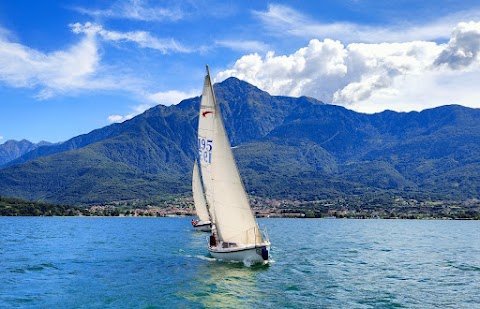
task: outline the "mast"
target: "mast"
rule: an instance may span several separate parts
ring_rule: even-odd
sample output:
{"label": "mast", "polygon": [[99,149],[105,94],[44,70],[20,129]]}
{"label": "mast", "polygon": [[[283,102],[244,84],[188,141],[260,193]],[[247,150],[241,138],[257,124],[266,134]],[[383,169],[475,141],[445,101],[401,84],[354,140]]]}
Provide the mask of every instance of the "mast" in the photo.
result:
{"label": "mast", "polygon": [[204,80],[204,84],[200,107],[198,125],[198,155],[203,183],[203,187],[205,191],[205,196],[210,217],[211,222],[215,224],[214,197],[214,188],[212,184],[212,152],[214,145],[214,118],[216,111],[215,109],[213,89],[210,78],[208,66],[207,67],[207,74]]}

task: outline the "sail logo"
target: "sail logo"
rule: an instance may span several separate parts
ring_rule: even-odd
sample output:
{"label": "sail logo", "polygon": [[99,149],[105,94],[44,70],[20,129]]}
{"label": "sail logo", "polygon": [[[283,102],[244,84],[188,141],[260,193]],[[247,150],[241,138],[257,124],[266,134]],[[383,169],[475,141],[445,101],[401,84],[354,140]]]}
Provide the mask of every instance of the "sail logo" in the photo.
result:
{"label": "sail logo", "polygon": [[202,111],[202,116],[205,117],[207,116],[205,115],[212,114],[214,113],[212,111],[204,111],[203,113]]}

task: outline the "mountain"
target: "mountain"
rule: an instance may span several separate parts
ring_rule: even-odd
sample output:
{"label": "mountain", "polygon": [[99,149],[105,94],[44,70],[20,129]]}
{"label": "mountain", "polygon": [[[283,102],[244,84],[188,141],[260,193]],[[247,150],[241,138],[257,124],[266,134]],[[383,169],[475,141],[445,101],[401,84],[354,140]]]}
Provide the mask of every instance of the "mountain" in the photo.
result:
{"label": "mountain", "polygon": [[[216,96],[224,115],[225,123],[247,191],[256,196],[309,200],[381,194],[412,198],[439,199],[457,199],[480,198],[480,110],[453,105],[418,112],[400,113],[389,111],[371,115],[359,113],[307,97],[294,98],[270,95],[254,86],[234,78],[230,78],[215,86]],[[61,144],[39,147],[4,165],[0,171],[0,195],[59,203],[88,204],[113,201],[184,195],[190,195],[191,169],[196,152],[196,132],[200,99],[196,97],[168,107],[159,105],[124,123],[111,125],[71,139]]]}
{"label": "mountain", "polygon": [[35,149],[42,146],[47,145],[51,145],[51,143],[43,141],[38,143],[33,143],[25,139],[20,141],[13,140],[9,140],[2,144],[0,144],[0,166],[4,165],[14,160]]}

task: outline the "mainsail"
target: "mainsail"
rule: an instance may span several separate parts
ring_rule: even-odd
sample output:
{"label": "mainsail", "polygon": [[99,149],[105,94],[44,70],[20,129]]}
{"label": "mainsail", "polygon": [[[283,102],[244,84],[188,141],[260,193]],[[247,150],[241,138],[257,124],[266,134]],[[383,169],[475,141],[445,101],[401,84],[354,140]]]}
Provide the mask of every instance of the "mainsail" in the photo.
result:
{"label": "mainsail", "polygon": [[237,167],[225,129],[221,114],[214,95],[209,72],[207,67],[199,119],[199,154],[203,181],[208,205],[219,239],[225,242],[241,245],[247,245],[263,243],[263,239],[257,223],[252,213],[246,192]]}
{"label": "mainsail", "polygon": [[212,156],[214,133],[213,126],[214,128],[214,116],[216,112],[214,104],[215,99],[214,96],[210,78],[205,78],[198,123],[198,148],[199,152],[198,155],[206,200],[209,207],[210,217],[211,222],[215,224],[215,214],[213,206],[213,200],[214,198],[212,182]]}
{"label": "mainsail", "polygon": [[192,183],[192,187],[194,203],[195,209],[197,215],[201,222],[206,222],[210,220],[203,189],[199,172],[197,161],[196,160],[193,168]]}

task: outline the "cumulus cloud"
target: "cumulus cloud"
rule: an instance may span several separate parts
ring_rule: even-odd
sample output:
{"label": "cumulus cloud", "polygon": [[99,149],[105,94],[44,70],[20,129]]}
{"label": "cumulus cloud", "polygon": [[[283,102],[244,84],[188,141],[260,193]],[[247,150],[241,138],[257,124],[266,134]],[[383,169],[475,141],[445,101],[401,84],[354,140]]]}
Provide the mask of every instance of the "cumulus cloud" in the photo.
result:
{"label": "cumulus cloud", "polygon": [[128,42],[133,42],[144,48],[148,48],[157,50],[165,54],[172,52],[188,53],[193,51],[173,39],[163,39],[152,36],[149,32],[141,31],[119,32],[106,30],[100,25],[88,22],[84,24],[78,23],[70,24],[72,31],[77,34],[84,33],[88,35],[92,35],[97,34],[105,41]]}
{"label": "cumulus cloud", "polygon": [[480,23],[472,22],[462,22],[454,29],[453,34],[447,46],[435,61],[436,65],[446,64],[453,69],[458,69],[466,67],[478,60],[478,55],[480,48]]}
{"label": "cumulus cloud", "polygon": [[[274,94],[282,94],[296,96],[305,94],[326,100],[331,92],[338,89],[337,80],[345,76],[347,72],[347,67],[345,61],[347,54],[343,45],[338,41],[326,39],[322,42],[315,40],[311,40],[308,46],[300,49],[291,55],[285,55],[277,56],[272,52],[268,52],[264,59],[257,53],[244,56],[236,62],[232,69],[219,73],[217,77],[220,81],[230,76],[234,76],[251,83]],[[323,87],[317,87],[321,83]]]}
{"label": "cumulus cloud", "polygon": [[421,75],[425,70],[429,68],[442,48],[435,43],[431,42],[408,42],[406,43],[359,44],[351,44],[347,46],[346,51],[347,53],[346,64],[348,68],[348,74],[341,80],[337,91],[333,93],[331,101],[340,104],[349,104],[369,99],[373,93],[381,92],[385,95],[398,95],[393,86],[395,79],[401,77],[408,75]]}
{"label": "cumulus cloud", "polygon": [[180,9],[169,7],[170,8],[156,6],[149,4],[148,1],[136,0],[131,0],[127,1],[117,1],[108,9],[102,10],[98,10],[78,7],[74,9],[80,13],[95,17],[103,17],[117,19],[124,19],[144,21],[153,21],[157,22],[164,21],[175,21],[183,18],[184,14]]}
{"label": "cumulus cloud", "polygon": [[[218,73],[217,79],[222,80],[232,76],[245,80],[273,94],[295,96],[305,95],[317,98],[325,102],[354,107],[359,110],[370,112],[383,110],[388,105],[391,109],[403,110],[410,107],[407,100],[415,101],[416,109],[420,109],[431,101],[438,105],[455,103],[470,106],[480,103],[458,92],[460,88],[468,92],[466,86],[471,84],[453,73],[460,70],[480,73],[480,62],[477,56],[480,49],[480,22],[459,23],[453,32],[448,44],[439,44],[434,42],[418,41],[399,43],[384,43],[378,44],[352,43],[345,46],[341,42],[328,39],[321,41],[314,39],[306,46],[289,55],[279,55],[269,52],[262,56],[256,53],[244,56],[238,60],[231,69]],[[445,76],[457,76],[453,79],[442,78]],[[475,83],[479,82],[476,76]]]}

